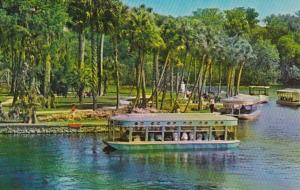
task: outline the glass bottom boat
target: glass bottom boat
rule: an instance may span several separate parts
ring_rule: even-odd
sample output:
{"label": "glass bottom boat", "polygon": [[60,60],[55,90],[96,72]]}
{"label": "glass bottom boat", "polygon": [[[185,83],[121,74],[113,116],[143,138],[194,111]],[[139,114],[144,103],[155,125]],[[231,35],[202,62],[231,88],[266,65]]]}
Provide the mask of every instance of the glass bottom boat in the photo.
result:
{"label": "glass bottom boat", "polygon": [[270,88],[270,86],[249,86],[249,95],[256,96],[260,99],[259,103],[267,103],[269,102],[269,98],[268,95],[269,95],[268,91]]}
{"label": "glass bottom boat", "polygon": [[277,92],[278,98],[277,103],[281,105],[293,107],[300,107],[300,89],[284,89],[282,90],[278,90]]}
{"label": "glass bottom boat", "polygon": [[105,144],[114,149],[125,151],[163,150],[192,150],[215,149],[226,149],[238,147],[240,141],[236,139],[237,125],[237,119],[233,117],[218,114],[198,113],[177,113],[173,114],[161,113],[157,114],[130,114],[118,115],[111,118],[109,128],[109,137],[107,141],[104,141]]}
{"label": "glass bottom boat", "polygon": [[257,118],[260,114],[261,112],[260,107],[261,100],[257,97],[246,95],[239,95],[228,98],[220,100],[224,103],[223,104],[224,108],[220,112],[225,115],[237,117],[238,119],[245,120],[253,120]]}

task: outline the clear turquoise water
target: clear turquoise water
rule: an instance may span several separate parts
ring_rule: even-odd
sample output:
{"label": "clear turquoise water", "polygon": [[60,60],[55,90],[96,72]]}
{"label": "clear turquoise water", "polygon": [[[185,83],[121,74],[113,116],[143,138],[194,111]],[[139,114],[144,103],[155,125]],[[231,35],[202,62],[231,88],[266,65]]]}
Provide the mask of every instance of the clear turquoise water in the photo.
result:
{"label": "clear turquoise water", "polygon": [[0,136],[0,189],[61,189],[65,190],[82,189],[273,189],[300,189],[300,110],[279,106],[274,102],[263,106],[263,113],[257,121],[240,123],[239,136],[241,144],[238,149],[226,151],[169,152],[151,153],[122,153],[116,152],[106,155],[102,150],[104,146],[101,141],[101,136],[89,135],[6,135]]}

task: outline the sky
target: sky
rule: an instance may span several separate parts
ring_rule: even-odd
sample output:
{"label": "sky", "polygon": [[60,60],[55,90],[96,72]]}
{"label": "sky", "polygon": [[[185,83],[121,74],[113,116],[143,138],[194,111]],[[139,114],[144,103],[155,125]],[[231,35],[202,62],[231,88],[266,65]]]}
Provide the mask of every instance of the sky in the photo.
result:
{"label": "sky", "polygon": [[268,16],[272,14],[293,14],[300,9],[300,0],[121,0],[129,6],[138,6],[143,4],[149,7],[153,8],[154,12],[159,13],[163,15],[182,16],[191,15],[193,11],[199,8],[219,8],[223,10],[230,9],[236,7],[249,7],[254,8],[258,11],[260,15],[259,17],[261,20]]}

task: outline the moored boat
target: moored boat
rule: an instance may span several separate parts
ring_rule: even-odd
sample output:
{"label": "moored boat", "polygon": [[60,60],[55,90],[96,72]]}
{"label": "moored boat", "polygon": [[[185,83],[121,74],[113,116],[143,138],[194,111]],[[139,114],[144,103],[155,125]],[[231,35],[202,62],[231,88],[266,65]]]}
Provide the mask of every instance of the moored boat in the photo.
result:
{"label": "moored boat", "polygon": [[221,113],[227,115],[236,117],[242,120],[253,120],[257,118],[260,114],[261,113],[260,108],[260,100],[258,97],[247,95],[239,95],[235,96],[223,99],[220,101],[223,103],[223,107],[224,107],[221,111]]}
{"label": "moored boat", "polygon": [[286,89],[278,90],[277,93],[278,98],[277,103],[285,106],[298,107],[300,107],[300,89],[296,89],[288,88]]}
{"label": "moored boat", "polygon": [[268,97],[269,93],[268,90],[271,88],[268,86],[249,86],[249,95],[256,96],[259,98],[260,103],[268,103],[269,99]]}
{"label": "moored boat", "polygon": [[236,138],[237,127],[238,123],[236,118],[219,114],[197,113],[159,113],[155,114],[126,114],[114,116],[110,119],[109,132],[109,140],[103,142],[116,150],[128,151],[159,150],[192,150],[215,149],[225,149],[237,147],[240,141]]}

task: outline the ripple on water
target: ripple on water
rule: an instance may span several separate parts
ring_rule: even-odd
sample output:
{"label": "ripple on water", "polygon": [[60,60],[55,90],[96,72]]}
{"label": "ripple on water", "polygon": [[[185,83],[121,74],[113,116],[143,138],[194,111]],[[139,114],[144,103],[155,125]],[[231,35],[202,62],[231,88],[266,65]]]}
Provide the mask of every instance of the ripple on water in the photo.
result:
{"label": "ripple on water", "polygon": [[108,155],[102,151],[103,145],[101,141],[101,136],[89,135],[20,135],[0,136],[0,189],[113,189],[300,189],[300,110],[278,106],[275,102],[263,106],[261,115],[256,121],[248,122],[241,122],[238,132],[241,140],[240,148],[234,150],[222,151],[163,152],[141,153],[130,154],[115,152]]}

